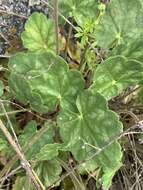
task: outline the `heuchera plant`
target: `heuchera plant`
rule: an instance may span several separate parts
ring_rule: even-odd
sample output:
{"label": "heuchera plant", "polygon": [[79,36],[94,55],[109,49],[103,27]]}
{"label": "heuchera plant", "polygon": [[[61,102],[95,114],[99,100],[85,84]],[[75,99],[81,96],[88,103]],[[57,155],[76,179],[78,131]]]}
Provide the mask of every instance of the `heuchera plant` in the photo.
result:
{"label": "heuchera plant", "polygon": [[[143,40],[143,23],[141,19],[143,18],[142,3],[138,0],[119,0],[112,0],[110,3],[104,4],[94,0],[60,0],[59,5],[60,11],[66,18],[71,17],[77,22],[77,32],[75,36],[82,42],[84,37],[85,44],[80,44],[83,47],[90,42],[92,47],[88,46],[89,50],[93,48],[102,48],[107,50],[108,54],[105,60],[94,68],[92,80],[90,85],[87,89],[85,83],[82,72],[75,69],[69,69],[68,63],[60,56],[55,54],[56,45],[54,27],[54,22],[41,13],[33,13],[29,18],[25,25],[25,30],[22,34],[22,38],[23,44],[27,51],[23,53],[19,53],[11,57],[9,63],[10,74],[9,79],[9,87],[12,94],[17,100],[25,105],[29,105],[32,110],[42,115],[54,111],[59,107],[59,111],[56,118],[56,124],[59,131],[59,140],[54,140],[55,130],[50,123],[44,123],[45,132],[33,146],[26,155],[29,160],[34,160],[34,167],[45,186],[49,186],[58,179],[62,171],[61,164],[59,160],[59,154],[70,151],[79,165],[78,169],[80,173],[91,172],[98,170],[99,174],[96,181],[105,189],[109,189],[111,185],[112,179],[116,172],[122,165],[122,150],[121,146],[117,140],[119,135],[123,132],[123,127],[117,114],[108,108],[108,101],[117,96],[127,87],[135,85],[142,85],[143,72],[142,55],[142,49],[139,47]],[[37,132],[35,122],[30,122],[19,139],[23,147]],[[90,21],[92,28],[91,32],[85,28],[87,21]],[[21,178],[23,186],[26,182],[26,177]],[[3,86],[0,82],[0,95],[2,95],[2,90]],[[60,19],[60,25],[62,26],[64,21]],[[92,42],[93,36],[96,41]]]}

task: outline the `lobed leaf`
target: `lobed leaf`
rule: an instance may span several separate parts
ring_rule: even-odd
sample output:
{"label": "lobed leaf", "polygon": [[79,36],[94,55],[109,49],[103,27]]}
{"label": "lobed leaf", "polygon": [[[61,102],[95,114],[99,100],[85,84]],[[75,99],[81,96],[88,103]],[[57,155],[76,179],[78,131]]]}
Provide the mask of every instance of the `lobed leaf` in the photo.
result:
{"label": "lobed leaf", "polygon": [[22,189],[35,190],[33,183],[28,180],[30,179],[26,176],[18,176],[15,181],[15,182],[12,187],[12,190],[18,190]]}
{"label": "lobed leaf", "polygon": [[[41,113],[45,113],[49,111],[54,111],[59,103],[63,107],[68,106],[68,102],[74,102],[78,92],[84,89],[84,82],[81,75],[78,71],[73,70],[69,70],[67,65],[65,61],[61,57],[57,56],[50,52],[46,53],[42,53],[38,54],[32,53],[28,53],[26,54],[22,53],[12,57],[10,60],[9,66],[12,72],[9,80],[9,84],[11,91],[15,97],[19,100],[24,103],[30,103],[32,109]],[[24,85],[27,85],[26,89]]]}
{"label": "lobed leaf", "polygon": [[56,157],[58,156],[59,152],[58,152],[61,146],[61,145],[57,143],[52,143],[54,144],[46,144],[45,147],[44,145],[40,151],[36,156],[36,161],[40,161],[51,160]]}
{"label": "lobed leaf", "polygon": [[[34,169],[34,170],[45,187],[49,187],[49,186],[53,185],[54,182],[59,179],[59,176],[62,171],[62,169],[59,163],[56,159],[53,159],[53,160],[41,162],[38,162]],[[13,186],[12,190],[17,190],[24,189],[33,190],[35,189],[32,182],[29,182],[29,180],[28,176],[23,176],[19,177],[19,175],[16,180],[14,185]]]}
{"label": "lobed leaf", "polygon": [[130,40],[125,44],[121,44],[115,48],[111,51],[109,56],[121,55],[131,59],[135,59],[142,62],[143,58],[143,38],[139,37],[141,38],[135,38],[137,39]]}
{"label": "lobed leaf", "polygon": [[99,92],[108,100],[118,95],[122,92],[121,91],[131,85],[136,85],[140,82],[142,81],[143,75],[143,66],[140,62],[136,61],[138,60],[128,59],[122,56],[115,56],[107,59],[103,64],[99,65],[94,75],[93,79],[93,83],[90,87],[93,93]]}
{"label": "lobed leaf", "polygon": [[37,129],[37,125],[35,121],[32,121],[28,123],[28,124],[25,128],[22,134],[18,138],[21,145],[23,147],[29,146],[29,143],[35,136],[37,133],[37,137],[35,142],[25,154],[27,159],[31,160],[35,160],[37,155],[38,155],[43,147],[48,144],[54,143],[53,139],[54,133],[53,129],[49,123],[45,123],[43,127],[45,129],[46,129],[44,133],[38,135],[39,131]]}
{"label": "lobed leaf", "polygon": [[51,159],[53,160],[49,160],[42,162],[38,162],[36,167],[35,165],[35,169],[36,173],[39,177],[39,178],[43,183],[46,187],[48,187],[58,180],[59,178],[60,173],[61,175],[62,169],[59,162],[55,159]]}
{"label": "lobed leaf", "polygon": [[[56,156],[58,156],[58,148],[60,145],[53,142],[54,131],[53,130],[49,123],[44,123],[46,124],[42,127],[46,129],[44,133],[38,135],[39,131],[37,129],[37,125],[35,121],[32,121],[28,123],[23,132],[24,133],[19,136],[19,141],[22,146],[27,148],[28,145],[29,147],[29,142],[32,143],[32,140],[35,139],[35,142],[25,153],[27,159],[33,161],[34,165],[34,167],[33,165],[34,170],[39,177],[39,178],[46,187],[48,187],[54,183],[58,178],[59,180],[59,176],[62,171],[62,169],[59,162],[56,160]],[[33,190],[33,183],[29,184],[29,182],[28,178],[24,176],[25,177],[19,178],[18,178],[13,186],[13,190],[15,190],[21,187],[28,188],[31,190]],[[36,136],[37,133],[37,138]]]}
{"label": "lobed leaf", "polygon": [[23,42],[24,47],[30,50],[31,51],[45,51],[50,50],[55,51],[55,40],[54,31],[55,33],[54,27],[54,23],[51,19],[47,19],[47,18],[44,14],[35,12],[37,13],[33,13],[28,19],[28,20],[25,25],[25,31],[23,32],[21,37]]}
{"label": "lobed leaf", "polygon": [[59,9],[60,9],[62,14],[67,18],[70,17],[74,17],[74,18],[79,25],[84,25],[82,24],[86,21],[87,17],[89,20],[95,20],[95,18],[98,14],[98,1],[96,0],[81,0],[83,1],[79,0],[59,0]]}
{"label": "lobed leaf", "polygon": [[143,11],[142,6],[140,0],[128,0],[130,1],[124,0],[112,0],[111,2],[107,4],[105,15],[104,15],[102,20],[98,26],[97,26],[95,34],[96,36],[98,45],[104,48],[111,47],[115,44],[125,44],[128,40],[133,39],[134,39],[138,36],[139,37],[143,34],[142,29],[143,25],[142,23]]}
{"label": "lobed leaf", "polygon": [[[111,185],[111,180],[117,169],[117,166],[121,165],[121,161],[122,155],[121,148],[115,137],[118,136],[122,131],[122,125],[119,121],[118,116],[113,112],[107,108],[107,104],[105,99],[101,95],[97,93],[92,95],[91,91],[85,91],[79,95],[76,102],[75,109],[63,109],[59,116],[58,121],[60,128],[60,133],[65,146],[65,150],[68,150],[72,152],[76,159],[80,162],[87,160],[87,162],[82,166],[89,171],[92,171],[99,167],[101,168],[103,172],[102,181],[103,185],[107,188]],[[116,140],[108,146],[102,151],[98,155],[94,156],[97,152],[107,145],[108,142],[114,139]]]}

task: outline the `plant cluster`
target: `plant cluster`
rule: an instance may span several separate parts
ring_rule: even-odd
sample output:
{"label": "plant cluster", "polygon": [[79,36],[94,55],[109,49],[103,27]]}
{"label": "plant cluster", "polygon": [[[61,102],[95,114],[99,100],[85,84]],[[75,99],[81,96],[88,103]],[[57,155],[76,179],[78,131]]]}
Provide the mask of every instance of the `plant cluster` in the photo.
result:
{"label": "plant cluster", "polygon": [[[142,87],[143,79],[142,47],[143,37],[142,24],[143,13],[142,2],[139,0],[114,0],[110,1],[86,0],[59,0],[59,8],[60,14],[64,16],[59,18],[59,29],[64,28],[66,20],[70,18],[66,43],[63,41],[63,37],[59,34],[58,43],[56,40],[54,21],[41,13],[33,13],[28,19],[25,25],[25,29],[21,36],[25,50],[12,56],[9,61],[8,67],[10,71],[8,75],[8,91],[4,93],[4,83],[0,80],[0,92],[1,102],[8,98],[12,101],[14,100],[22,105],[36,115],[35,119],[29,122],[22,132],[18,132],[18,140],[27,158],[30,162],[34,170],[45,187],[58,184],[62,171],[67,169],[64,163],[68,164],[70,157],[74,160],[77,165],[72,170],[74,177],[71,177],[77,189],[84,189],[80,182],[75,182],[74,178],[80,178],[77,174],[96,173],[95,177],[97,182],[97,187],[102,186],[103,189],[109,189],[111,185],[113,177],[122,165],[123,152],[119,139],[123,133],[123,124],[119,119],[119,115],[109,108],[108,102],[117,96],[130,86],[135,86]],[[14,153],[1,131],[0,136],[0,149],[8,159],[15,154]],[[28,186],[28,177],[22,173],[16,180],[13,188],[19,190]],[[69,42],[71,39],[76,41],[76,48],[75,59],[79,56],[76,66],[72,67],[72,54],[70,57]],[[56,50],[57,42],[59,45],[59,55],[56,54]],[[53,117],[47,119],[50,112]],[[66,49],[63,56],[63,45]],[[12,166],[16,163],[17,157],[15,156],[14,164]],[[40,122],[40,129],[36,128]],[[34,188],[31,183],[30,190]]]}

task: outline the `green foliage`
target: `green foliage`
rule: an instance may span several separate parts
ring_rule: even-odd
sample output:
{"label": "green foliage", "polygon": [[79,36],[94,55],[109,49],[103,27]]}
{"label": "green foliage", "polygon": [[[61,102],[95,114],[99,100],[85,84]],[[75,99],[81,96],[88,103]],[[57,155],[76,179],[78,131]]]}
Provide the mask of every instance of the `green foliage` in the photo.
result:
{"label": "green foliage", "polygon": [[69,17],[73,17],[79,25],[85,24],[83,23],[87,20],[85,19],[88,18],[91,20],[95,20],[95,19],[98,14],[98,6],[97,8],[98,1],[96,0],[81,0],[83,1],[77,0],[59,0],[59,9],[60,9],[62,14],[67,18]]}
{"label": "green foliage", "polygon": [[[18,101],[34,111],[35,120],[28,123],[24,128],[18,138],[20,145],[24,148],[24,152],[43,184],[48,187],[58,180],[59,176],[62,172],[61,163],[58,158],[60,157],[64,163],[68,161],[70,153],[79,164],[78,171],[82,173],[96,171],[100,174],[96,176],[97,182],[105,189],[109,189],[111,185],[112,179],[116,172],[122,165],[122,149],[117,139],[123,131],[123,127],[116,113],[110,110],[107,105],[109,100],[117,96],[126,88],[135,85],[141,85],[143,81],[142,46],[142,24],[141,19],[143,14],[140,1],[113,0],[105,5],[96,0],[71,0],[67,1],[63,0],[59,0],[59,4],[60,12],[67,18],[72,17],[72,22],[76,21],[76,26],[77,32],[75,36],[80,39],[80,47],[85,48],[81,50],[81,64],[83,73],[73,69],[69,69],[68,63],[60,56],[55,54],[55,32],[53,21],[41,13],[33,13],[29,18],[25,25],[25,30],[22,35],[23,45],[28,51],[25,53],[19,53],[11,57],[9,63],[10,73],[8,77],[9,91],[10,96]],[[33,186],[29,185],[28,178],[22,175],[17,178],[13,186],[13,190],[15,190],[23,188],[33,190]],[[56,126],[46,121],[43,125],[43,120],[39,122],[41,128],[37,130],[37,115],[47,120],[46,116],[55,113]],[[12,151],[4,138],[0,133],[0,151]],[[108,54],[104,57],[99,55],[103,48],[107,48]],[[2,96],[4,87],[0,80],[0,96]],[[89,76],[91,84],[87,85]],[[91,76],[85,75],[91,72]],[[97,60],[100,56],[102,61]],[[85,89],[88,85],[89,89]],[[62,158],[66,155],[66,159]]]}
{"label": "green foliage", "polygon": [[[53,159],[53,160],[41,162],[37,162],[37,164],[34,169],[39,178],[43,183],[45,187],[49,187],[51,185],[59,179],[59,176],[62,171],[62,169],[59,163],[56,159]],[[29,176],[19,176],[21,177],[17,177],[15,184],[13,186],[12,190],[19,190],[24,188],[25,189],[32,190],[36,189],[33,186],[32,181],[31,183],[28,177]]]}
{"label": "green foliage", "polygon": [[121,91],[131,85],[135,85],[142,81],[143,75],[143,65],[139,62],[137,60],[129,59],[125,58],[127,57],[119,56],[115,56],[107,59],[103,64],[99,65],[94,75],[93,79],[93,83],[91,86],[91,90],[94,92],[99,92],[108,100],[116,96],[120,93],[123,92]]}
{"label": "green foliage", "polygon": [[95,35],[93,34],[94,28],[94,22],[91,20],[86,19],[86,20],[82,26],[80,27],[76,27],[77,33],[75,36],[75,37],[80,38],[81,38],[81,44],[83,48],[86,44],[87,44],[89,39],[91,39],[95,41]]}
{"label": "green foliage", "polygon": [[[117,166],[121,165],[121,159],[122,157],[121,148],[116,141],[105,149],[98,156],[97,154],[94,158],[94,154],[107,144],[110,140],[114,138],[122,132],[122,126],[118,119],[117,115],[108,109],[106,104],[106,100],[99,94],[93,94],[89,91],[86,91],[77,97],[76,104],[76,108],[74,109],[65,110],[63,109],[59,116],[60,133],[65,145],[65,149],[70,150],[78,161],[90,160],[88,166],[87,170],[91,169],[93,171],[95,168],[100,167],[103,169],[103,180],[105,177],[105,184],[107,184],[106,188],[111,185],[111,180],[115,172],[116,172]],[[110,172],[107,176],[106,172]],[[84,169],[86,168],[84,164]],[[91,163],[92,169],[90,166]]]}
{"label": "green foliage", "polygon": [[[46,145],[54,142],[53,140],[54,132],[51,126],[51,124],[47,123],[45,123],[43,127],[44,132],[40,134],[39,135],[36,140],[28,150],[25,154],[26,154],[26,157],[30,160],[35,160],[35,159],[40,153],[42,148]],[[32,138],[38,133],[37,129],[37,125],[35,121],[31,121],[25,128],[23,132],[24,133],[19,136],[19,141],[22,146],[23,147],[28,148],[30,141],[32,144]],[[48,156],[47,159],[45,160],[48,160]]]}
{"label": "green foliage", "polygon": [[5,140],[6,139],[0,138],[0,151],[5,151],[6,150],[8,146]]}
{"label": "green foliage", "polygon": [[[41,180],[45,186],[49,186],[53,184],[59,177],[60,173],[61,173],[62,169],[59,162],[55,159],[58,155],[58,150],[60,147],[60,145],[53,142],[54,133],[53,128],[52,128],[50,123],[45,123],[45,125],[43,127],[44,132],[39,133],[36,140],[31,147],[27,150],[25,154],[28,159],[34,162],[34,169]],[[36,130],[37,124],[33,121],[26,126],[26,127],[21,136],[20,134],[19,140],[22,146],[27,148],[27,146],[29,146],[30,141],[32,144],[32,139],[36,139],[34,138],[36,134],[37,132],[38,134],[37,128]],[[27,183],[25,178],[25,180],[25,186]]]}
{"label": "green foliage", "polygon": [[65,61],[61,57],[57,56],[50,52],[46,52],[48,53],[34,54],[36,53],[19,54],[11,58],[9,65],[11,71],[11,75],[9,80],[9,84],[11,91],[15,96],[20,101],[24,103],[30,103],[33,110],[40,112],[45,113],[49,111],[52,111],[60,104],[62,107],[67,106],[68,102],[74,102],[76,96],[79,91],[83,90],[84,84],[81,74],[77,71],[69,70],[67,65]]}
{"label": "green foliage", "polygon": [[36,156],[36,161],[53,160],[52,159],[57,156],[58,156],[59,152],[57,151],[60,149],[61,145],[56,143],[52,143],[54,144],[47,144],[43,147],[42,148],[38,154]]}
{"label": "green foliage", "polygon": [[12,188],[12,190],[19,190],[23,188],[23,189],[34,190],[33,184],[28,180],[28,177],[22,176],[18,176]]}
{"label": "green foliage", "polygon": [[109,56],[122,55],[128,58],[134,59],[139,61],[142,62],[143,58],[143,47],[142,49],[143,45],[142,47],[143,42],[143,38],[139,37],[141,38],[137,38],[132,40],[127,41],[127,43],[125,44],[121,44],[115,48],[111,51]]}
{"label": "green foliage", "polygon": [[141,6],[142,6],[139,0],[134,1],[134,0],[127,1],[125,0],[113,0],[106,6],[106,11],[99,25],[97,26],[95,34],[96,36],[98,45],[99,45],[104,48],[107,47],[111,47],[114,45],[122,44],[127,42],[127,41],[131,39],[135,39],[138,35],[139,38],[142,34],[142,28],[143,26],[142,22],[143,12]]}
{"label": "green foliage", "polygon": [[[47,187],[48,187],[54,183],[59,178],[59,174],[60,174],[62,170],[59,163],[55,160],[50,160],[52,161],[46,161],[41,163],[37,163],[37,167],[34,168],[41,181],[42,181],[46,188]],[[30,181],[28,176],[18,176],[16,180],[14,185],[13,186],[12,190],[17,190],[24,189],[31,190],[35,190],[35,189],[32,182]]]}
{"label": "green foliage", "polygon": [[22,38],[24,46],[31,51],[40,51],[55,50],[55,38],[53,34],[54,34],[54,25],[53,21],[49,19],[47,20],[46,16],[41,13],[33,13],[29,18],[25,26],[25,30],[22,34]]}
{"label": "green foliage", "polygon": [[59,178],[59,176],[62,171],[62,169],[59,162],[55,159],[51,159],[53,160],[49,160],[39,163],[41,162],[37,162],[37,167],[35,167],[35,170],[40,179],[46,187],[48,187],[58,180]]}

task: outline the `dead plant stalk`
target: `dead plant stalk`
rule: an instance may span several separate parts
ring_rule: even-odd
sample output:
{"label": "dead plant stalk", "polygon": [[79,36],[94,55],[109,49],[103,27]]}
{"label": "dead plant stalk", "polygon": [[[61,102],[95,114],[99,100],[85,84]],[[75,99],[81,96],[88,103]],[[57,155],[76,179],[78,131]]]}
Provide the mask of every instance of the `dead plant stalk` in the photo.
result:
{"label": "dead plant stalk", "polygon": [[16,143],[13,139],[11,135],[1,120],[0,121],[0,128],[4,134],[10,144],[17,154],[21,162],[22,167],[23,167],[32,181],[35,186],[36,189],[39,190],[45,190],[45,188],[34,171],[33,170],[30,164],[25,157],[25,156],[21,151]]}

